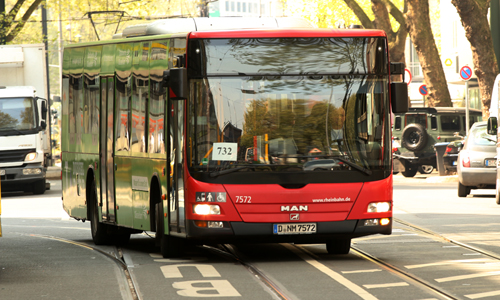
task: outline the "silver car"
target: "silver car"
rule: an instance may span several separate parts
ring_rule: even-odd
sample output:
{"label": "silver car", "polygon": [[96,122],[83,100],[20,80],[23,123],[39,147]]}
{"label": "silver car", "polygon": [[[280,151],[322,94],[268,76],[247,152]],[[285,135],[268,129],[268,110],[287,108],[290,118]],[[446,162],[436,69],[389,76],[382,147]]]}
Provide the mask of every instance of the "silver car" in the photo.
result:
{"label": "silver car", "polygon": [[487,122],[483,121],[474,123],[469,132],[469,135],[465,138],[464,145],[458,156],[457,162],[458,186],[458,197],[465,197],[470,193],[471,189],[495,189],[496,179],[496,167],[497,163],[496,152],[496,136],[487,134]]}

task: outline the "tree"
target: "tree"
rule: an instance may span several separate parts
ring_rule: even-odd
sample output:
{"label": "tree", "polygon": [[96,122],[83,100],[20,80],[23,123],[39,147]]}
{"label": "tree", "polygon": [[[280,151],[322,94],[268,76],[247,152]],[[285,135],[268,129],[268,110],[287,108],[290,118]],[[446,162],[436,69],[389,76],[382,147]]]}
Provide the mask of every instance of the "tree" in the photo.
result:
{"label": "tree", "polygon": [[408,2],[408,10],[405,16],[409,33],[416,50],[418,54],[425,81],[429,92],[428,100],[431,107],[439,106],[452,107],[451,98],[448,87],[442,64],[432,31],[430,23],[429,6],[428,0],[413,0]]}
{"label": "tree", "polygon": [[[42,2],[44,0],[33,0],[30,5],[30,0],[17,0],[17,1],[7,14],[7,12],[0,14],[0,44],[4,44],[12,41],[20,32],[22,30],[32,14],[38,7]],[[27,8],[19,19],[18,15],[23,7],[23,5],[27,7]]]}
{"label": "tree", "polygon": [[477,77],[483,106],[483,117],[488,117],[491,100],[492,89],[496,76],[498,73],[498,68],[494,51],[491,33],[488,20],[488,11],[490,4],[490,0],[451,0],[452,4],[456,7],[466,34],[467,39],[470,42],[473,56],[474,70]]}

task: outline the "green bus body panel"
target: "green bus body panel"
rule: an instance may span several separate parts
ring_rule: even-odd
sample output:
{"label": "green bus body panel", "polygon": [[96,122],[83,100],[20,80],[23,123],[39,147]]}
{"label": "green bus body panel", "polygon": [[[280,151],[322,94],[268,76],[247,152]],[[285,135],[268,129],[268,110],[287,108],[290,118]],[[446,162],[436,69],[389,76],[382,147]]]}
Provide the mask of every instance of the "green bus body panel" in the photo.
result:
{"label": "green bus body panel", "polygon": [[64,165],[62,169],[63,191],[63,206],[66,212],[72,217],[80,219],[87,219],[86,190],[86,180],[89,166],[94,164],[98,159],[98,155],[70,153],[65,153]]}
{"label": "green bus body panel", "polygon": [[102,52],[101,69],[101,76],[105,76],[114,75],[115,67],[115,57],[116,45],[112,44],[110,45],[104,45],[103,48]]}
{"label": "green bus body panel", "polygon": [[[98,203],[102,203],[101,195],[105,195],[106,191],[101,189],[101,168],[99,155],[100,145],[100,130],[92,131],[94,124],[86,128],[85,122],[91,120],[86,114],[90,115],[89,108],[85,103],[86,99],[94,99],[84,87],[98,89],[96,110],[99,114],[107,113],[101,99],[102,93],[101,78],[111,76],[115,78],[115,84],[120,80],[127,80],[133,75],[148,81],[148,99],[150,95],[149,79],[158,82],[163,80],[163,71],[169,68],[169,55],[170,35],[130,38],[119,40],[104,41],[69,45],[64,49],[62,95],[63,106],[62,123],[63,181],[63,208],[71,217],[84,220],[88,218],[86,191],[87,179],[95,180],[97,192]],[[151,222],[150,191],[153,177],[158,177],[161,195],[168,195],[169,180],[167,154],[126,151],[114,151],[114,163],[117,167],[114,173],[115,206],[108,209],[115,209],[115,225],[141,230],[151,230]],[[83,81],[81,90],[73,89],[71,85],[74,80]],[[74,112],[69,111],[69,101],[70,93],[75,102]],[[70,133],[70,113],[77,131]],[[168,201],[162,201],[164,212],[168,212]],[[169,233],[168,220],[165,220],[164,232]],[[120,100],[115,93],[114,105],[119,105]],[[120,117],[114,116],[113,124],[117,124],[115,120]],[[93,178],[89,178],[89,172],[93,172]],[[78,115],[75,123],[75,111]],[[144,128],[146,135],[149,128]],[[97,124],[97,128],[105,124]],[[163,123],[164,128],[169,123]],[[100,207],[98,213],[102,216]],[[77,91],[78,95],[73,94]]]}

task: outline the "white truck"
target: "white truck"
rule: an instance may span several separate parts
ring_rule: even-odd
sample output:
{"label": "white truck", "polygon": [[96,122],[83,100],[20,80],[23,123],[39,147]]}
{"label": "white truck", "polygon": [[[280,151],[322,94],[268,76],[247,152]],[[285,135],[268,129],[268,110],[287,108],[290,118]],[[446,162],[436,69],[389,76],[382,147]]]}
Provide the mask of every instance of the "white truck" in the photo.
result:
{"label": "white truck", "polygon": [[51,153],[50,135],[48,123],[47,82],[47,70],[44,47],[43,43],[33,45],[0,45],[0,167],[1,191],[19,191],[32,192],[36,194],[43,194],[50,185],[46,180],[46,172]]}

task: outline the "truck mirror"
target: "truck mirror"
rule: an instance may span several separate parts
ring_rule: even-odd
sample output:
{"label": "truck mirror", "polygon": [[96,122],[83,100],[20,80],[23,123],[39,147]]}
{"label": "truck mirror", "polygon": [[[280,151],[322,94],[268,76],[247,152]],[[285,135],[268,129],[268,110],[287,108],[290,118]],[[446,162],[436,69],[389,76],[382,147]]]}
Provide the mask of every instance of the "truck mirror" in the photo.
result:
{"label": "truck mirror", "polygon": [[408,112],[408,88],[407,83],[403,82],[392,82],[391,85],[391,100],[392,112],[395,113],[404,113]]}
{"label": "truck mirror", "polygon": [[497,133],[498,121],[496,117],[489,117],[487,123],[487,133],[490,135],[497,135]]}
{"label": "truck mirror", "polygon": [[168,70],[164,71],[163,78],[163,82],[164,86],[168,88],[169,98],[172,100],[184,100],[188,98],[188,92],[187,68],[176,68]]}

